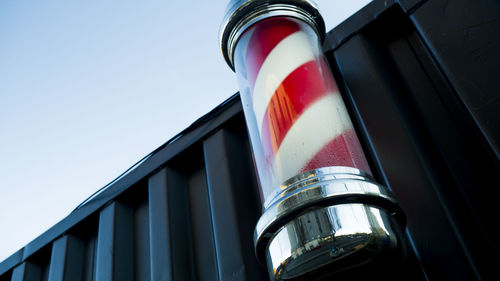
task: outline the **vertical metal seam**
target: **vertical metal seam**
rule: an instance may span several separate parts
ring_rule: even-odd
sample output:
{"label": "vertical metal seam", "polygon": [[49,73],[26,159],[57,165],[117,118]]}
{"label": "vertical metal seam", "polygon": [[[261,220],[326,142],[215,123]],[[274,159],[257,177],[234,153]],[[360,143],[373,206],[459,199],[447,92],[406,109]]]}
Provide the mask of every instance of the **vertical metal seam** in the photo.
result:
{"label": "vertical metal seam", "polygon": [[[169,249],[162,249],[166,251],[167,264],[169,262],[169,269],[167,274],[169,279],[173,279],[173,263],[171,255],[172,255],[172,240],[170,231],[170,227],[171,222],[169,214],[168,197],[168,176],[166,168],[163,168],[155,174],[149,177],[148,190],[149,227],[150,233],[149,232],[150,240],[150,265],[151,279],[156,280],[158,268],[154,265],[156,265],[155,259],[157,258],[154,254],[156,248],[159,248],[157,243],[161,243],[156,236],[156,233],[154,228],[156,223],[158,223],[156,220],[160,219],[167,220],[158,224],[165,223],[166,225],[165,233],[166,237],[166,245]],[[152,200],[154,195],[163,197],[161,199],[162,206],[159,206],[157,201]],[[162,214],[154,214],[155,211],[162,211]],[[161,179],[155,180],[155,177],[161,177]]]}
{"label": "vertical metal seam", "polygon": [[210,210],[209,214],[210,218],[210,228],[212,235],[212,243],[214,251],[215,256],[216,268],[217,276],[219,281],[223,281],[222,280],[220,269],[220,265],[219,258],[218,259],[219,254],[217,248],[217,244],[216,233],[214,225],[213,211],[211,194],[209,188],[210,180],[209,182],[208,174],[208,170],[206,164],[206,159],[207,161],[205,150],[205,144],[206,140],[202,143],[204,143],[203,148],[203,166],[205,173],[205,186],[207,193],[208,206]]}
{"label": "vertical metal seam", "polygon": [[[68,252],[68,239],[67,235],[63,235],[63,236],[56,240],[52,242],[52,251],[50,260],[48,280],[51,281],[58,281],[55,276],[60,275],[55,272],[57,269],[62,270],[62,273],[59,272],[61,276],[61,280],[59,281],[64,281],[64,273],[66,265],[66,260]],[[62,262],[60,265],[54,264],[61,259],[62,257]],[[58,243],[62,243],[64,244],[58,247]],[[61,268],[56,268],[55,266],[59,266]]]}
{"label": "vertical metal seam", "polygon": [[[110,205],[101,211],[99,222],[99,229],[97,241],[97,252],[95,281],[105,281],[116,280],[119,278],[127,277],[126,280],[133,280],[134,270],[134,231],[133,212],[126,206],[116,201],[112,201]],[[120,270],[117,269],[117,265],[120,265]],[[129,271],[128,274],[122,270]],[[118,281],[125,281],[121,279]],[[110,245],[107,244],[109,241]],[[107,264],[109,262],[112,264]]]}

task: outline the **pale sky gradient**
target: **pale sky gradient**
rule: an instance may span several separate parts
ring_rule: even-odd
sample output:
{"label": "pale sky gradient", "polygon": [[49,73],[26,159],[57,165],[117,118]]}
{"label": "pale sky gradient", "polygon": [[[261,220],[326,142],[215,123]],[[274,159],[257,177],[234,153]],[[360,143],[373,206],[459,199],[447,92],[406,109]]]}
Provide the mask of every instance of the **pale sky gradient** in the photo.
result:
{"label": "pale sky gradient", "polygon": [[[0,262],[41,234],[66,216],[80,203],[97,190],[118,176],[129,167],[229,97],[237,91],[236,77],[225,63],[220,52],[218,40],[219,27],[227,1],[156,1],[90,0],[84,1],[62,0],[31,1],[23,0],[2,0],[0,4]],[[329,30],[369,2],[365,0],[336,1],[317,0]]]}

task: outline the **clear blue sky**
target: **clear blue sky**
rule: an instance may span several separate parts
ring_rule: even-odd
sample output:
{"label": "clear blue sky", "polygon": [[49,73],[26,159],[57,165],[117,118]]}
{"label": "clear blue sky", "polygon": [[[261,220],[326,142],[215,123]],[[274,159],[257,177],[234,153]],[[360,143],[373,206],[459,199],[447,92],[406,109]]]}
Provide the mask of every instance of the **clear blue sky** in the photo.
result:
{"label": "clear blue sky", "polygon": [[[0,4],[0,262],[41,234],[70,213],[82,201],[159,146],[237,91],[236,78],[222,58],[218,43],[218,32],[227,1],[135,1],[119,0],[55,1],[2,0]],[[325,18],[329,30],[370,1],[367,0],[335,1],[322,0],[317,2]]]}

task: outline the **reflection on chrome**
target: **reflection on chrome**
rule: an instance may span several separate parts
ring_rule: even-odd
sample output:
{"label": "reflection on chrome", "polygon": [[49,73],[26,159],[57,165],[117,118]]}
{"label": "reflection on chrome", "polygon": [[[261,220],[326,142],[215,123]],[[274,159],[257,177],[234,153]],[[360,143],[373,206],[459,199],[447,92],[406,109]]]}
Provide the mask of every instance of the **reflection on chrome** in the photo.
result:
{"label": "reflection on chrome", "polygon": [[276,280],[285,280],[309,273],[320,267],[324,267],[330,264],[329,270],[333,272],[345,269],[336,267],[334,262],[345,259],[347,264],[354,265],[365,263],[383,251],[396,251],[401,244],[392,228],[396,224],[392,222],[389,214],[376,208],[360,204],[346,204],[322,208],[302,215],[285,225],[270,242],[268,250],[266,254],[271,276],[280,277]]}
{"label": "reflection on chrome", "polygon": [[255,244],[258,257],[262,260],[266,260],[271,280],[291,280],[300,276],[301,280],[313,280],[317,277],[328,275],[365,264],[376,258],[391,256],[403,257],[405,251],[401,233],[405,226],[405,219],[402,211],[390,191],[373,181],[371,177],[354,168],[338,167],[328,167],[307,172],[286,182],[284,191],[271,202],[258,222],[255,231]]}

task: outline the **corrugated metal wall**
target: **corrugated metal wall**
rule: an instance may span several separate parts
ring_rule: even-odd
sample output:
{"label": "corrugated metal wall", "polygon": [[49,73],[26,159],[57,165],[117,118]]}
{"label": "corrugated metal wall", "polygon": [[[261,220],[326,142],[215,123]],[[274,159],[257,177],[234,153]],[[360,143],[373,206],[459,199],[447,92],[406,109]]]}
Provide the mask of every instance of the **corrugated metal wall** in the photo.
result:
{"label": "corrugated metal wall", "polygon": [[50,281],[161,280],[266,280],[267,274],[264,267],[258,264],[253,251],[253,229],[260,213],[260,203],[240,104],[233,101],[229,106],[235,114],[211,115],[213,119],[199,127],[203,132],[191,139],[192,144],[181,143],[197,132],[188,133],[176,142],[186,148],[178,153],[168,153],[171,147],[165,147],[166,161],[157,167],[151,167],[152,172],[121,192],[115,189],[111,200],[104,202],[109,195],[102,193],[68,217],[70,217],[93,204],[102,204],[97,210],[65,230],[58,225],[62,232],[52,241],[31,254],[25,250],[20,262],[11,269],[3,270],[0,280],[25,281]]}
{"label": "corrugated metal wall", "polygon": [[[382,0],[373,2],[328,34],[324,46],[375,177],[394,191],[407,215],[408,221],[407,239],[410,246],[410,257],[400,264],[379,265],[379,275],[369,271],[356,273],[375,280],[500,280],[498,269],[500,240],[495,231],[496,220],[490,220],[497,199],[491,179],[500,172],[499,143],[500,84],[496,82],[500,60],[500,4],[494,1]],[[146,158],[132,170],[80,207],[59,223],[0,264],[0,281],[74,280],[79,281],[130,280],[267,280],[266,269],[257,263],[253,250],[253,229],[260,214],[259,198],[240,101],[234,96]],[[357,279],[351,273],[337,277],[339,281]]]}
{"label": "corrugated metal wall", "polygon": [[452,1],[436,0],[421,1],[408,0],[404,1],[375,1],[328,34],[325,49],[336,74],[345,99],[356,124],[377,179],[392,189],[407,214],[409,239],[419,257],[419,262],[430,280],[500,280],[499,265],[500,238],[495,230],[496,220],[491,220],[498,197],[485,195],[496,193],[492,188],[492,176],[500,173],[500,154],[498,148],[500,141],[500,84],[496,80],[499,74],[500,54],[500,5],[498,1],[479,0],[475,1],[459,0]]}

